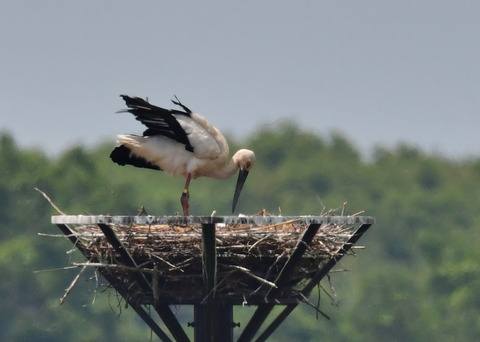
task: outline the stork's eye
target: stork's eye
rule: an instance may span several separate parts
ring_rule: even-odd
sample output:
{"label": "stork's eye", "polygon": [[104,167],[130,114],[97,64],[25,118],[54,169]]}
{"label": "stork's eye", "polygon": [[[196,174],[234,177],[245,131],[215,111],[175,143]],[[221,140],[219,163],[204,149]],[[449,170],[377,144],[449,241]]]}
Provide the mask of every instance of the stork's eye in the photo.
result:
{"label": "stork's eye", "polygon": [[249,170],[251,166],[251,162],[249,160],[246,165],[246,169]]}

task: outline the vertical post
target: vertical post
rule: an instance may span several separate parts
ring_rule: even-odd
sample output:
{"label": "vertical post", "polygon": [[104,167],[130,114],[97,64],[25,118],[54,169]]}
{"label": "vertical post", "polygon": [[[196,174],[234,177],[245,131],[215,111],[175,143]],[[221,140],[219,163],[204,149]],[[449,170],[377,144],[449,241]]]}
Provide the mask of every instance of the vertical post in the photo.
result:
{"label": "vertical post", "polygon": [[194,306],[194,342],[202,342],[206,341],[211,342],[233,342],[233,305],[229,304],[198,304]]}
{"label": "vertical post", "polygon": [[215,336],[215,342],[233,342],[233,304],[223,303],[225,304],[220,304],[216,305],[214,311],[216,316],[214,319],[216,323]]}
{"label": "vertical post", "polygon": [[212,299],[214,296],[214,290],[216,283],[216,255],[215,224],[202,224],[202,267],[203,293],[204,299],[202,303],[194,306],[194,320],[195,324],[194,329],[194,337],[195,341],[213,341],[214,332],[213,329],[213,311]]}
{"label": "vertical post", "polygon": [[203,284],[204,288],[203,291],[203,295],[209,298],[215,297],[216,276],[217,260],[216,250],[215,229],[215,224],[202,224],[202,270]]}
{"label": "vertical post", "polygon": [[233,306],[230,304],[218,303],[215,294],[215,288],[217,284],[217,260],[216,247],[215,224],[202,224],[202,266],[203,290],[204,298],[203,302],[194,306],[194,337],[195,341],[200,342],[206,341],[211,342],[233,342]]}

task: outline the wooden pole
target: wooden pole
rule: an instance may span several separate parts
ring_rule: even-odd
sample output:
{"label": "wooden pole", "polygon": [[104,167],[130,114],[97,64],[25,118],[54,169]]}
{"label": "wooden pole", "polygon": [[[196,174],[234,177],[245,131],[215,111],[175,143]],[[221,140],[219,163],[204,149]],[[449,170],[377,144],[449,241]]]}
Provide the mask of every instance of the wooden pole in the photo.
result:
{"label": "wooden pole", "polygon": [[203,289],[204,299],[202,303],[194,305],[194,337],[195,341],[200,342],[206,341],[211,342],[233,342],[233,305],[227,303],[223,304],[217,302],[215,294],[215,288],[217,284],[217,263],[216,240],[215,232],[216,230],[215,224],[202,224],[202,267]]}

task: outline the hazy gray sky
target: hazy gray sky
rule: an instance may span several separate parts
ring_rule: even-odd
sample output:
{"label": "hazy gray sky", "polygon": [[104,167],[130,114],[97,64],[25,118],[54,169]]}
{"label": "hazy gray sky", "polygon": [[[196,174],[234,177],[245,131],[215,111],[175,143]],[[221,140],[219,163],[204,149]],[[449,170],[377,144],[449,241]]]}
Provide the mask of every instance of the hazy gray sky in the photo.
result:
{"label": "hazy gray sky", "polygon": [[204,115],[218,128],[237,137],[253,135],[261,125],[272,125],[286,118],[292,118],[302,127],[324,136],[331,131],[340,131],[363,152],[368,152],[376,143],[390,147],[400,141],[453,157],[480,155],[479,133],[480,127],[480,1],[474,1],[204,1],[23,1],[5,0],[0,3],[0,100],[0,130],[10,131],[21,146],[36,146],[57,154],[76,142],[91,146],[106,139],[114,140],[117,133],[141,133],[143,127],[128,114],[113,114],[125,106],[118,95],[122,93],[146,97],[156,105],[171,107],[170,99],[176,94],[186,105]]}

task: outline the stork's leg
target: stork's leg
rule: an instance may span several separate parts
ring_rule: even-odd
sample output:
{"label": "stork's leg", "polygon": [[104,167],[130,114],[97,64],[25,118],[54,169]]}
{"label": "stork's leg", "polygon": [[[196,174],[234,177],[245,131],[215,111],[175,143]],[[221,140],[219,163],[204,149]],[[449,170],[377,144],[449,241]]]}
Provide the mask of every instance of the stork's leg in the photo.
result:
{"label": "stork's leg", "polygon": [[180,201],[183,209],[183,212],[184,216],[188,216],[189,204],[189,186],[191,178],[191,174],[189,173],[187,176],[185,186],[183,191],[181,197]]}

